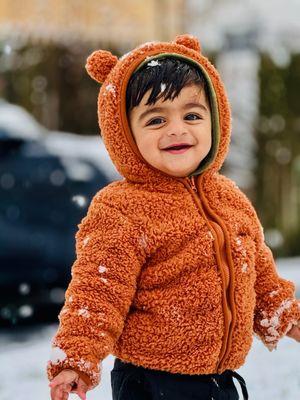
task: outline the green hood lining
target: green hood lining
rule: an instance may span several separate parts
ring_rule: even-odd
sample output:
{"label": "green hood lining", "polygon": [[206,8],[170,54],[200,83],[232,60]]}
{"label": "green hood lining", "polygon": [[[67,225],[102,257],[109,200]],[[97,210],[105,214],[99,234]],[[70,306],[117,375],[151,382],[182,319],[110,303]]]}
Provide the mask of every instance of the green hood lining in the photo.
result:
{"label": "green hood lining", "polygon": [[209,75],[202,65],[190,58],[177,53],[160,53],[153,56],[148,57],[140,63],[133,73],[134,73],[147,63],[148,63],[153,59],[157,59],[169,56],[185,60],[187,62],[193,64],[200,69],[204,76],[206,80],[208,88],[208,94],[209,102],[211,110],[212,134],[212,145],[210,150],[208,154],[200,163],[197,169],[192,173],[188,176],[197,175],[203,172],[214,160],[218,150],[220,139],[220,131],[219,116],[217,98],[212,82]]}

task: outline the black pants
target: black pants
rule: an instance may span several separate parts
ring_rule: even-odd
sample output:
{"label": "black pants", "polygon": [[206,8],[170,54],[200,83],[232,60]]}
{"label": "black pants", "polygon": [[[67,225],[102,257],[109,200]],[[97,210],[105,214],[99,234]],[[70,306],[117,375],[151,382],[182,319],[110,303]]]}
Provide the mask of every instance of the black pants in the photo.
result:
{"label": "black pants", "polygon": [[112,396],[113,400],[239,400],[239,395],[233,381],[233,377],[237,378],[241,386],[244,400],[248,400],[248,395],[244,379],[234,371],[227,370],[220,374],[194,375],[172,373],[165,371],[161,371],[145,368],[128,363],[116,358],[111,373],[111,378]]}

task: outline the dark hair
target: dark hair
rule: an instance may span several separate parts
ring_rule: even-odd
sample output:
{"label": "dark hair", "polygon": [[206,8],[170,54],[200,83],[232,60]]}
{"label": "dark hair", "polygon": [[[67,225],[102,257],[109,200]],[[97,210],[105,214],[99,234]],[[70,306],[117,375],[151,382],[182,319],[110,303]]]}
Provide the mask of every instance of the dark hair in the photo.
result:
{"label": "dark hair", "polygon": [[[203,74],[200,69],[185,60],[169,56],[154,59],[144,65],[130,76],[126,92],[126,112],[131,111],[134,107],[139,105],[143,97],[148,90],[153,89],[146,104],[148,105],[153,104],[162,97],[166,100],[170,99],[173,101],[179,94],[183,87],[193,84],[198,85],[203,88],[206,98],[209,104],[207,84]],[[161,91],[161,83],[166,85],[165,90]]]}

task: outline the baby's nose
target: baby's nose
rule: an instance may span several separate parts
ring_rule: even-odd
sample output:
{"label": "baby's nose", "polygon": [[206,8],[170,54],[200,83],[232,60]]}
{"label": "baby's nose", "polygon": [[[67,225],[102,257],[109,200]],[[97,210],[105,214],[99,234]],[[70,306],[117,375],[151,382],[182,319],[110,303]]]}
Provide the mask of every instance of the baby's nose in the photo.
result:
{"label": "baby's nose", "polygon": [[185,123],[179,121],[178,123],[177,121],[170,124],[169,123],[167,134],[170,136],[176,136],[178,137],[187,135],[188,133],[187,127]]}

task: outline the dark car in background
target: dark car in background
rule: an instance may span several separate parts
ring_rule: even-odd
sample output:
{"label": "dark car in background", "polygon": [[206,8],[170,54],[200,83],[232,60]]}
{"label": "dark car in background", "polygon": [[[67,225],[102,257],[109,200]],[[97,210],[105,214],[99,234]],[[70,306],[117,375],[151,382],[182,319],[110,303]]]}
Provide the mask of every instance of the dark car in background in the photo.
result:
{"label": "dark car in background", "polygon": [[[64,299],[64,293],[71,276],[71,266],[75,259],[75,233],[81,220],[86,214],[90,201],[96,192],[113,180],[120,179],[110,160],[100,137],[95,136],[81,137],[70,133],[54,132],[47,132],[27,115],[17,107],[0,101],[0,257],[0,326],[13,325],[56,320]],[[4,122],[13,120],[13,124]],[[6,117],[2,118],[5,111]]]}

